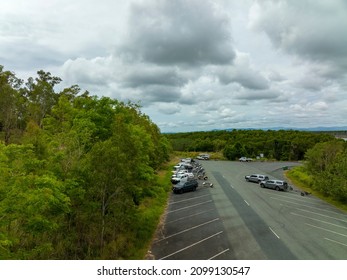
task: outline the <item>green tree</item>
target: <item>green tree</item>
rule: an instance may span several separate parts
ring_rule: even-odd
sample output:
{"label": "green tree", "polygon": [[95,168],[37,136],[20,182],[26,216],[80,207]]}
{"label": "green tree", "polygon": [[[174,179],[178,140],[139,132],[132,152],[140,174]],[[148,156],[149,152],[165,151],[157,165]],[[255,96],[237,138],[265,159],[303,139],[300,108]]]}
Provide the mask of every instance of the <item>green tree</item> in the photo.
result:
{"label": "green tree", "polygon": [[314,183],[312,187],[325,195],[333,198],[342,202],[347,202],[347,174],[346,170],[347,164],[346,158],[347,152],[347,146],[343,141],[337,140],[326,142],[316,144],[313,148],[308,150],[306,154],[306,163],[305,165],[310,175],[312,175],[314,179]]}
{"label": "green tree", "polygon": [[23,80],[16,78],[15,74],[9,71],[3,71],[3,66],[0,65],[0,121],[0,131],[3,130],[4,132],[4,140],[6,144],[10,144],[10,139],[13,132],[16,128],[19,128],[19,124],[21,120],[21,114],[23,110],[21,110],[22,102],[19,90]]}
{"label": "green tree", "polygon": [[33,120],[41,127],[43,126],[43,120],[51,110],[53,106],[57,101],[58,95],[54,90],[54,86],[60,83],[61,79],[58,77],[52,76],[50,72],[44,72],[43,70],[37,71],[38,77],[34,79],[33,78],[29,78],[26,84],[25,96],[28,101],[27,106],[29,118]]}
{"label": "green tree", "polygon": [[312,148],[307,151],[305,157],[306,155],[306,164],[308,169],[312,174],[316,174],[325,171],[329,166],[331,164],[335,161],[336,156],[343,151],[343,142],[338,140],[333,140],[333,141],[318,143]]}
{"label": "green tree", "polygon": [[[1,67],[1,89],[0,102],[7,108],[1,111],[0,122],[2,131],[5,124],[10,124],[10,136],[17,127],[21,130],[16,136],[19,144],[11,144],[10,137],[7,137],[6,145],[0,141],[0,259],[71,259],[130,258],[139,246],[150,240],[153,228],[152,210],[148,211],[149,201],[154,200],[159,196],[163,200],[163,188],[158,188],[156,172],[164,161],[168,160],[172,149],[167,137],[161,134],[158,126],[151,121],[147,115],[143,114],[137,104],[125,103],[106,97],[90,96],[88,92],[80,93],[80,88],[75,85],[56,93],[53,88],[62,80],[43,71],[39,71],[37,79],[29,78],[25,88],[21,88],[19,82],[11,72],[3,72]],[[5,113],[11,111],[11,120],[6,123]]]}
{"label": "green tree", "polygon": [[247,156],[246,152],[244,148],[241,143],[237,142],[235,144],[229,145],[224,149],[223,154],[227,159],[231,160],[235,160],[243,156]]}
{"label": "green tree", "polygon": [[13,144],[6,146],[0,144],[0,172],[2,175],[0,179],[0,193],[2,198],[0,202],[0,248],[0,258],[17,259],[38,259],[51,258],[55,256],[54,248],[57,240],[56,237],[64,221],[64,215],[70,211],[70,200],[64,193],[65,185],[51,174],[43,174],[45,162],[36,158],[33,151],[33,147],[29,145],[19,145]]}

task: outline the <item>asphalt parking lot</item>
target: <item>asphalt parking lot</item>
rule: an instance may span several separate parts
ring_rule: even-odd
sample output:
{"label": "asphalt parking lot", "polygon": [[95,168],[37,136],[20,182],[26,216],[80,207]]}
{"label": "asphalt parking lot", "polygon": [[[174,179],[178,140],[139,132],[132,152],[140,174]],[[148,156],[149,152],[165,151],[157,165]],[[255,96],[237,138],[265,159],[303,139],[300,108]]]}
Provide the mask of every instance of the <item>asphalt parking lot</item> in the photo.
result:
{"label": "asphalt parking lot", "polygon": [[203,180],[199,180],[199,186],[195,192],[188,192],[181,194],[171,194],[163,225],[151,247],[151,252],[155,259],[187,260],[214,259],[262,260],[267,259],[278,260],[283,259],[322,260],[347,259],[347,214],[311,195],[307,196],[301,196],[294,186],[294,191],[280,192],[273,190],[260,188],[258,184],[245,181],[244,176],[253,173],[262,173],[267,175],[271,178],[283,179],[283,166],[294,166],[298,163],[263,163],[257,162],[247,163],[216,161],[204,161],[203,165],[209,178],[208,180],[214,184],[213,188],[202,185]]}
{"label": "asphalt parking lot", "polygon": [[209,259],[231,259],[232,255],[229,246],[228,241],[225,235],[225,231],[211,196],[211,190],[214,189],[207,186],[203,186],[202,180],[199,180],[199,186],[195,192],[187,192],[183,194],[172,194],[169,202],[165,220],[165,225],[162,230],[158,235],[152,246],[152,253],[156,259],[169,259],[173,260],[188,259],[206,260]]}

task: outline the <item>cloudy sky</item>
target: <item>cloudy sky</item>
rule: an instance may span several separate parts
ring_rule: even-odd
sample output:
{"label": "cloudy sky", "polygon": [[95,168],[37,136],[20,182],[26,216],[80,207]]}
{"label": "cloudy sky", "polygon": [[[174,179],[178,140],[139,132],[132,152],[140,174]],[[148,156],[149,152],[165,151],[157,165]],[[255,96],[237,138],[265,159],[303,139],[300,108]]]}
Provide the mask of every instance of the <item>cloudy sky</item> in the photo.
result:
{"label": "cloudy sky", "polygon": [[76,84],[93,95],[106,96],[125,101],[129,100],[141,104],[142,109],[163,132],[194,131],[231,128],[257,128],[288,127],[303,128],[321,126],[347,126],[347,1],[343,0],[188,0],[141,0],[125,1],[103,0],[0,0],[0,65],[25,80],[29,77],[35,77],[38,70],[48,71],[64,80],[60,87],[67,87]]}

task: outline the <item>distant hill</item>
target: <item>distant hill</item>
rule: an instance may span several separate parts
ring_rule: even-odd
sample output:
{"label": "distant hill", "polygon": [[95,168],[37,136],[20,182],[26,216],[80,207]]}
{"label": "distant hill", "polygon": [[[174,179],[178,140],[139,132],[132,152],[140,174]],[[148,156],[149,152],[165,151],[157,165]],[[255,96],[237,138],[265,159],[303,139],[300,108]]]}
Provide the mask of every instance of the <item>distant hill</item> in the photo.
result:
{"label": "distant hill", "polygon": [[[316,127],[306,128],[286,127],[281,127],[261,128],[242,128],[244,129],[237,128],[236,130],[255,130],[259,129],[264,130],[292,130],[303,131],[322,132],[326,132],[343,131],[347,131],[347,126],[338,126],[334,127]],[[230,129],[222,129],[224,130],[231,131],[235,129],[232,128],[228,128]],[[213,130],[217,131],[220,129],[215,129]]]}
{"label": "distant hill", "polygon": [[163,132],[163,134],[170,134],[183,133],[204,132],[223,131],[244,130],[265,130],[263,131],[271,130],[275,131],[284,130],[304,131],[315,132],[328,132],[333,133],[346,134],[347,136],[347,126],[337,126],[325,127],[321,126],[323,127],[311,127],[307,128],[287,127],[279,127],[259,128],[237,128],[217,129],[205,130],[197,131],[177,132]]}

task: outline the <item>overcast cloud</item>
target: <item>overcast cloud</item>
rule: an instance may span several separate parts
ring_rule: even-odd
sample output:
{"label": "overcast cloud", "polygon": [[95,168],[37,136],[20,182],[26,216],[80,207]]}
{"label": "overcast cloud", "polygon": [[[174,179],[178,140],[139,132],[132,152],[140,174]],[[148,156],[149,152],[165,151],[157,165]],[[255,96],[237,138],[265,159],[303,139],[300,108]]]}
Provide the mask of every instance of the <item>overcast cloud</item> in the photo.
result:
{"label": "overcast cloud", "polygon": [[94,95],[111,97],[140,103],[143,111],[165,132],[205,130],[231,128],[309,127],[324,126],[347,126],[347,38],[346,34],[347,18],[347,2],[343,0],[242,0],[217,0],[213,1],[183,0],[135,0],[131,1],[93,0],[13,0],[0,2],[0,64],[25,80],[41,69],[63,79],[61,86],[66,87],[76,84]]}

